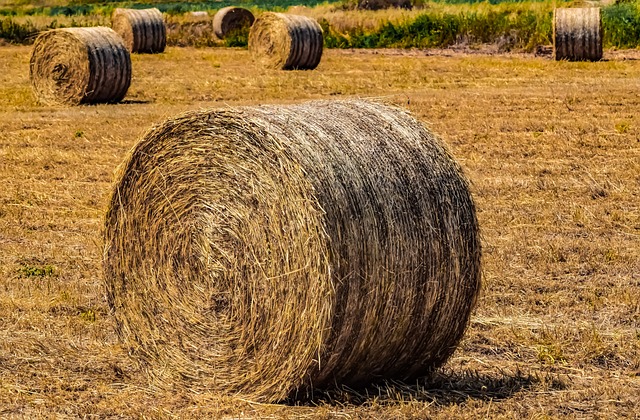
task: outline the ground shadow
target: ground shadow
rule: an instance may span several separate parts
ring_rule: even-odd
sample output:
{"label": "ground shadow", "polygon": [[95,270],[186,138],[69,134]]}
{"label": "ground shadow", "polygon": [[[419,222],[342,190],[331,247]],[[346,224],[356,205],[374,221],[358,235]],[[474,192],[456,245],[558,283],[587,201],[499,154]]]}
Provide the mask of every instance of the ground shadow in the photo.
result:
{"label": "ground shadow", "polygon": [[290,405],[314,406],[319,405],[368,405],[374,402],[378,404],[392,404],[402,401],[411,401],[424,402],[441,406],[460,404],[470,399],[492,401],[507,399],[519,392],[529,390],[544,382],[545,386],[555,389],[565,389],[565,384],[557,378],[542,378],[517,371],[516,373],[482,374],[474,371],[448,372],[437,372],[431,378],[418,380],[411,384],[393,381],[387,381],[365,387],[351,388],[343,386],[328,390],[299,392],[283,403]]}

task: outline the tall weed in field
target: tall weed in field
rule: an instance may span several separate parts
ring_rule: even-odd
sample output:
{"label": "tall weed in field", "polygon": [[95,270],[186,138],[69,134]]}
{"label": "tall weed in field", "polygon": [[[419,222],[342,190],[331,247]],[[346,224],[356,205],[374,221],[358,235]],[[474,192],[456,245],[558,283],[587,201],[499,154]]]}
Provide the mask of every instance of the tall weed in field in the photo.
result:
{"label": "tall weed in field", "polygon": [[444,47],[459,43],[497,43],[506,49],[515,48],[532,49],[537,45],[550,43],[552,34],[552,10],[540,12],[525,10],[515,12],[508,10],[487,12],[472,10],[455,13],[441,12],[434,12],[427,10],[413,19],[402,22],[386,22],[376,29],[368,30],[358,27],[342,32],[335,31],[327,20],[320,20],[325,32],[325,41],[328,48],[417,48]]}
{"label": "tall weed in field", "polygon": [[640,3],[636,2],[622,2],[603,9],[602,12],[603,34],[603,40],[605,45],[620,48],[635,48],[640,46]]}

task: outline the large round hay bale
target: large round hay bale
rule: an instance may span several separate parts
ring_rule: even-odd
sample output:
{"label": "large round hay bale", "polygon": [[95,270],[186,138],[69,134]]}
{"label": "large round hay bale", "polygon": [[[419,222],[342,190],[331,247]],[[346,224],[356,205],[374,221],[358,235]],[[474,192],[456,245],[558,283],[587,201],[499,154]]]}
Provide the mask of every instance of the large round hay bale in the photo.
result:
{"label": "large round hay bale", "polygon": [[304,70],[316,68],[321,59],[323,48],[323,34],[322,29],[316,20],[303,16],[268,12],[258,17],[252,26],[250,31],[248,45],[253,57],[263,65],[267,67],[287,70],[296,69]]}
{"label": "large round hay bale", "polygon": [[160,53],[164,51],[166,46],[166,27],[164,22],[162,13],[156,8],[144,9],[130,9],[116,8],[113,13],[111,20],[113,29],[122,37],[126,45],[132,53]]}
{"label": "large round hay bale", "polygon": [[222,392],[261,401],[275,401],[312,387],[324,388],[336,384],[361,385],[384,379],[408,380],[428,374],[450,356],[464,331],[480,286],[480,243],[474,205],[464,175],[447,150],[426,128],[400,109],[365,101],[315,102],[291,106],[263,106],[190,112],[155,127],[144,136],[121,167],[106,217],[104,267],[108,301],[115,315],[118,335],[130,346],[159,385]]}
{"label": "large round hay bale", "polygon": [[255,19],[252,13],[247,9],[239,7],[230,6],[220,9],[215,15],[213,21],[213,26],[214,32],[218,38],[223,39],[231,33],[246,30],[253,24]]}
{"label": "large round hay bale", "polygon": [[108,27],[89,27],[87,28],[69,28],[52,30],[41,33],[35,41],[30,61],[30,78],[33,89],[38,99],[42,102],[52,104],[68,104],[118,102],[125,96],[131,81],[131,62],[130,55],[120,36]]}
{"label": "large round hay bale", "polygon": [[554,10],[554,55],[556,60],[585,61],[597,61],[602,59],[603,51],[602,28],[600,13],[600,8],[558,8]]}

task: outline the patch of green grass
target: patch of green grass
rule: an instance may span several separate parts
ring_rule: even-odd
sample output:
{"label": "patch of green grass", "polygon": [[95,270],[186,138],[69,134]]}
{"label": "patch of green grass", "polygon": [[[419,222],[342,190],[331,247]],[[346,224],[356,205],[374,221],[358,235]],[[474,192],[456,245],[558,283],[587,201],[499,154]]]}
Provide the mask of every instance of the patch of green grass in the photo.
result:
{"label": "patch of green grass", "polygon": [[48,277],[52,276],[57,272],[54,266],[46,264],[47,265],[34,265],[26,263],[22,263],[18,271],[21,277],[29,278],[32,277]]}

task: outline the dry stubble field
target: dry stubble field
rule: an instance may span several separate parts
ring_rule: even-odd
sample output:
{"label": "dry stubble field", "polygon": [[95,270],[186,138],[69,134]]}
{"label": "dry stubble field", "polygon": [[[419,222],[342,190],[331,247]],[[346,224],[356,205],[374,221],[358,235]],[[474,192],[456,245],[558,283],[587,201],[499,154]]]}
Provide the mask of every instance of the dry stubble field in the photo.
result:
{"label": "dry stubble field", "polygon": [[[134,81],[124,104],[70,108],[39,106],[32,97],[28,79],[29,47],[0,47],[0,417],[243,417],[308,418],[635,417],[640,409],[640,60],[623,60],[624,53],[600,63],[561,63],[526,55],[494,56],[480,54],[328,51],[317,71],[291,72],[264,70],[252,64],[247,51],[219,49],[172,49],[160,56],[134,56]],[[408,108],[447,142],[470,178],[479,213],[484,248],[482,296],[462,344],[441,374],[427,382],[324,394],[301,405],[265,405],[217,395],[152,392],[115,337],[101,281],[101,226],[114,169],[139,136],[152,124],[189,109],[349,96],[376,97]]]}

